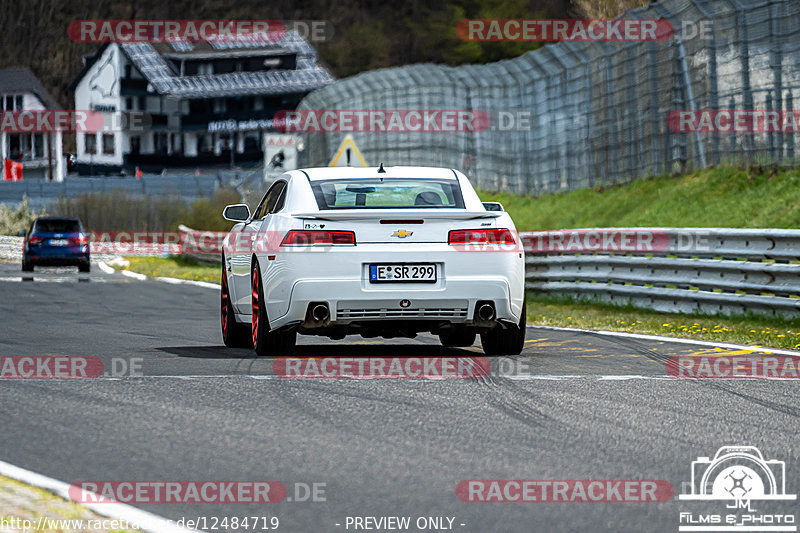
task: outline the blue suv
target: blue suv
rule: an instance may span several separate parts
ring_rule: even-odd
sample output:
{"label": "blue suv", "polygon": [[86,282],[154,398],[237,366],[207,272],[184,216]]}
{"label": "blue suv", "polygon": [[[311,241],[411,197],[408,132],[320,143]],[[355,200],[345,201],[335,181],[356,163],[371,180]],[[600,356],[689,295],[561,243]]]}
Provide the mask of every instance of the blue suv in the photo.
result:
{"label": "blue suv", "polygon": [[35,266],[78,266],[80,272],[90,272],[90,255],[88,237],[78,219],[61,217],[40,217],[35,220],[25,238],[22,262],[22,271],[32,272]]}

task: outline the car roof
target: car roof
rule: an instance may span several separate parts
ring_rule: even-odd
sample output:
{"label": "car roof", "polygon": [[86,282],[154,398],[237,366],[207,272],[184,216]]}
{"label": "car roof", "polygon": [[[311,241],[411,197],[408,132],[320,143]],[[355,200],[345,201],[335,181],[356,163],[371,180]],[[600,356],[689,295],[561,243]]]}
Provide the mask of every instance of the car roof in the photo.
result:
{"label": "car roof", "polygon": [[324,167],[300,169],[296,172],[303,172],[310,181],[336,179],[368,179],[401,177],[405,178],[458,180],[454,170],[449,168],[433,167],[394,166],[384,168],[385,173],[378,173],[379,167]]}
{"label": "car roof", "polygon": [[62,221],[79,222],[79,219],[74,217],[69,217],[49,216],[37,217],[35,221]]}

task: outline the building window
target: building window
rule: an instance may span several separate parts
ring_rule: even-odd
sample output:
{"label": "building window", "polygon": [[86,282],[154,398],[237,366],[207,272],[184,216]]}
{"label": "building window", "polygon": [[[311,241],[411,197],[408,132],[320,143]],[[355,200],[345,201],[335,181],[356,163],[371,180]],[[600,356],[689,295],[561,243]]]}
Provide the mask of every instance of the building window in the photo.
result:
{"label": "building window", "polygon": [[202,63],[198,64],[198,70],[197,74],[200,75],[213,75],[214,71],[212,63]]}
{"label": "building window", "polygon": [[218,98],[213,100],[213,113],[223,113],[227,111],[226,99]]}
{"label": "building window", "polygon": [[137,98],[138,102],[138,111],[145,111],[147,107],[146,106],[146,97],[144,96],[140,96]]}
{"label": "building window", "polygon": [[197,138],[197,153],[206,153],[213,152],[213,142],[212,135],[208,134],[200,134]]}
{"label": "building window", "polygon": [[7,111],[22,110],[23,108],[23,95],[8,95],[2,98],[2,108]]}
{"label": "building window", "polygon": [[9,155],[10,159],[20,161],[28,159],[30,158],[26,156],[29,146],[29,135],[17,134],[9,134],[8,139]]}
{"label": "building window", "polygon": [[131,136],[130,139],[130,151],[131,155],[139,155],[141,148],[141,141],[139,136]]}
{"label": "building window", "polygon": [[156,154],[167,155],[168,151],[168,139],[166,133],[154,133],[153,137],[154,143],[154,150]]}
{"label": "building window", "polygon": [[134,110],[133,107],[133,98],[131,97],[126,97],[125,100],[126,110],[130,110],[128,111]]}
{"label": "building window", "polygon": [[36,159],[44,157],[44,138],[42,133],[36,133],[31,135],[31,158]]}
{"label": "building window", "polygon": [[182,150],[182,134],[171,134],[172,138],[172,154],[179,154]]}
{"label": "building window", "polygon": [[114,134],[102,134],[103,148],[103,154],[114,155],[115,151]]}
{"label": "building window", "polygon": [[85,153],[90,154],[97,154],[97,139],[95,133],[90,134],[84,134],[84,149]]}

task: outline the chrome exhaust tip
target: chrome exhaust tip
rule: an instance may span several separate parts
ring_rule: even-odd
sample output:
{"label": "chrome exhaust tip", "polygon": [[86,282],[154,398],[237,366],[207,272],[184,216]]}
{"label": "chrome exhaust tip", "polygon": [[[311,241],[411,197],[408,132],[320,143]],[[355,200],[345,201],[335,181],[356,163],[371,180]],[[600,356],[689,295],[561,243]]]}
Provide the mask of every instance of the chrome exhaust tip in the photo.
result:
{"label": "chrome exhaust tip", "polygon": [[314,320],[322,322],[328,319],[329,315],[329,311],[327,306],[322,304],[317,304],[319,305],[314,306],[311,314]]}
{"label": "chrome exhaust tip", "polygon": [[484,304],[479,307],[478,312],[478,318],[483,321],[488,321],[492,320],[495,316],[495,312],[493,306],[489,304]]}

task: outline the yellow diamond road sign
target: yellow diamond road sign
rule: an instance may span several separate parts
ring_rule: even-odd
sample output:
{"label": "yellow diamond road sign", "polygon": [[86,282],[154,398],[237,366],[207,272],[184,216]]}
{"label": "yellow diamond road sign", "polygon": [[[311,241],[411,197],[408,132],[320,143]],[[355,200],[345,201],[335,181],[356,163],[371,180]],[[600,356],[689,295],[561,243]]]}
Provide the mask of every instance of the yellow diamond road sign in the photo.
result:
{"label": "yellow diamond road sign", "polygon": [[348,134],[341,143],[336,153],[331,160],[328,166],[331,167],[348,167],[357,166],[366,167],[368,166],[361,153],[354,141],[351,135]]}

